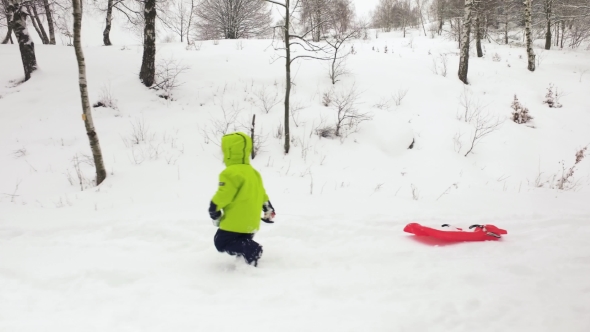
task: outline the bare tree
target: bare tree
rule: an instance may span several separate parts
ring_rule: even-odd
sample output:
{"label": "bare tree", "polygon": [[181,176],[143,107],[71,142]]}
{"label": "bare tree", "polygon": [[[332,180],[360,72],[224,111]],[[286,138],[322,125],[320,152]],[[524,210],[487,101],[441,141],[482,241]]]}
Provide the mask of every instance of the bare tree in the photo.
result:
{"label": "bare tree", "polygon": [[43,0],[43,3],[48,26],[49,34],[49,44],[54,45],[56,44],[54,23],[53,14],[50,4],[48,0]]}
{"label": "bare tree", "polygon": [[427,35],[424,22],[423,7],[424,2],[421,2],[421,0],[415,0],[418,11],[420,21],[423,29],[424,35],[424,36],[428,36]]}
{"label": "bare tree", "polygon": [[[299,59],[305,59],[328,60],[332,59],[329,53],[329,45],[322,45],[311,42],[308,38],[316,28],[316,26],[306,27],[303,32],[299,33],[294,32],[292,24],[293,15],[300,9],[301,4],[301,0],[295,0],[292,7],[291,0],[285,0],[281,2],[274,0],[262,0],[281,7],[284,11],[283,17],[281,23],[275,27],[275,31],[278,30],[282,36],[282,47],[275,47],[275,50],[285,52],[284,56],[279,56],[285,59],[286,83],[285,87],[284,110],[284,136],[285,140],[284,147],[285,154],[289,153],[290,145],[290,130],[289,126],[290,114],[290,97],[292,84],[291,75],[291,66],[293,62]],[[300,54],[294,54],[297,50],[303,52]]]}
{"label": "bare tree", "polygon": [[105,28],[103,32],[103,42],[105,46],[111,46],[112,44],[110,38],[110,34],[112,23],[113,1],[114,0],[108,0],[107,2],[107,6],[105,24]]}
{"label": "bare tree", "polygon": [[27,12],[24,11],[26,5],[20,0],[8,0],[8,10],[9,26],[14,32],[17,38],[25,75],[25,81],[29,80],[32,72],[33,72],[37,69],[37,65],[34,44],[27,30],[26,21]]}
{"label": "bare tree", "polygon": [[149,87],[153,85],[155,74],[156,34],[156,30],[155,26],[156,22],[156,0],[145,0],[144,17],[145,24],[144,29],[143,55],[140,73],[140,79],[145,86]]}
{"label": "bare tree", "polygon": [[535,71],[535,54],[533,49],[532,30],[532,18],[531,14],[532,8],[532,0],[524,0],[524,11],[525,27],[526,45],[528,57],[528,71]]}
{"label": "bare tree", "polygon": [[195,8],[196,5],[195,0],[175,0],[169,3],[170,5],[160,18],[164,26],[179,36],[182,43],[186,39],[188,44],[190,44],[190,40],[189,36]]}
{"label": "bare tree", "polygon": [[388,32],[395,28],[400,28],[406,36],[406,28],[410,26],[417,25],[419,21],[419,9],[413,8],[412,7],[409,0],[381,0],[373,13],[373,25],[378,28],[382,29],[384,32]]}
{"label": "bare tree", "polygon": [[458,74],[459,78],[464,84],[468,84],[467,76],[468,72],[469,52],[470,44],[471,22],[474,3],[474,0],[465,0],[464,16],[463,25],[463,33],[462,38],[460,59],[459,70]]}
{"label": "bare tree", "polygon": [[81,30],[82,12],[80,0],[72,0],[73,5],[74,25],[74,45],[78,66],[79,85],[83,111],[83,119],[93,155],[96,172],[96,184],[99,185],[106,177],[106,171],[104,166],[103,159],[98,137],[94,125],[88,95],[88,91],[86,77],[85,61],[81,44]]}
{"label": "bare tree", "polygon": [[344,67],[344,63],[345,59],[350,53],[350,51],[342,53],[342,48],[345,43],[349,40],[357,36],[364,27],[360,23],[354,27],[354,28],[343,34],[335,34],[325,40],[326,42],[332,49],[330,53],[332,54],[331,63],[329,69],[329,76],[333,85],[339,81],[339,77],[347,73]]}
{"label": "bare tree", "polygon": [[330,28],[337,34],[341,35],[349,31],[351,27],[353,28],[355,13],[354,6],[350,0],[334,0],[332,5],[331,14]]}
{"label": "bare tree", "polygon": [[49,39],[46,32],[44,27],[40,19],[38,14],[36,5],[34,1],[24,1],[23,4],[25,4],[28,11],[29,16],[31,17],[31,21],[41,40],[43,44],[49,44]]}
{"label": "bare tree", "polygon": [[319,42],[323,32],[327,31],[329,25],[332,20],[332,12],[334,5],[334,0],[296,0],[301,2],[301,20],[305,30],[312,28],[311,36],[314,42]]}
{"label": "bare tree", "polygon": [[553,4],[554,0],[543,0],[545,18],[546,22],[545,44],[545,48],[546,50],[550,50],[552,43],[552,35],[551,31],[552,25],[552,14]]}
{"label": "bare tree", "polygon": [[346,136],[346,130],[351,131],[349,130],[355,131],[362,122],[372,119],[372,116],[366,112],[360,112],[357,107],[359,95],[354,85],[348,90],[344,90],[335,93],[333,105],[336,109],[337,113],[334,135],[338,137]]}
{"label": "bare tree", "polygon": [[262,0],[202,0],[195,8],[195,16],[198,20],[194,23],[201,37],[235,39],[262,36],[270,33],[271,15],[270,8],[266,2]]}
{"label": "bare tree", "polygon": [[480,0],[474,0],[473,8],[475,13],[475,33],[476,45],[477,57],[483,57],[483,52],[481,43],[482,35],[482,31],[483,29],[481,20],[484,16],[482,5]]}
{"label": "bare tree", "polygon": [[8,0],[1,0],[0,4],[2,5],[2,9],[0,12],[0,26],[2,26],[1,20],[3,17],[6,21],[7,33],[5,37],[2,41],[1,44],[6,44],[10,41],[12,43],[14,43],[12,39],[12,29],[10,23],[8,5],[9,7]]}

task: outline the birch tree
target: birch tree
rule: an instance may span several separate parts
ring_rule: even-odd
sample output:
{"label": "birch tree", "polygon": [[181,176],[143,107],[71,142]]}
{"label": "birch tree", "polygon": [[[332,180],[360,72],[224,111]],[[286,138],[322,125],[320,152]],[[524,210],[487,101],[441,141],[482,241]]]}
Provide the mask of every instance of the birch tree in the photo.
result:
{"label": "birch tree", "polygon": [[82,117],[85,124],[86,131],[88,136],[96,170],[96,184],[99,185],[103,182],[106,177],[106,173],[99,141],[94,125],[88,96],[85,61],[81,44],[81,30],[82,12],[80,0],[72,0],[73,5],[74,27],[74,45],[78,66],[78,72],[79,86],[83,113]]}
{"label": "birch tree", "polygon": [[155,22],[156,24],[156,0],[145,0],[144,19],[145,23],[144,30],[143,52],[142,63],[140,73],[140,79],[145,86],[149,87],[153,85],[155,77],[156,32]]}
{"label": "birch tree", "polygon": [[470,42],[471,24],[474,2],[474,0],[465,0],[464,16],[463,23],[463,29],[461,39],[461,44],[460,61],[458,74],[459,78],[464,84],[468,84],[467,76],[468,72],[469,52],[470,46]]}
{"label": "birch tree", "polygon": [[535,54],[533,49],[532,30],[532,14],[531,16],[532,8],[532,0],[524,0],[524,12],[525,26],[526,46],[528,58],[528,71],[535,71]]}
{"label": "birch tree", "polygon": [[110,34],[112,23],[113,1],[114,0],[108,0],[107,3],[106,15],[105,24],[105,28],[103,32],[103,44],[106,46],[111,46],[112,44],[110,38]]}
{"label": "birch tree", "polygon": [[16,36],[18,42],[25,75],[25,82],[31,78],[31,74],[37,69],[37,65],[34,44],[28,32],[26,22],[27,13],[25,10],[25,5],[22,0],[8,0],[8,16],[9,28],[13,30]]}

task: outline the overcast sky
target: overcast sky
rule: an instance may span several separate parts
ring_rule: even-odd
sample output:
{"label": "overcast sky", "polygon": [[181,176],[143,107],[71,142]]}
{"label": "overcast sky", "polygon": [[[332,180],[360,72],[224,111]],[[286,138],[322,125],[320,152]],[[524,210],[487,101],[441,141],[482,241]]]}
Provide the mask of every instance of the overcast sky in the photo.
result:
{"label": "overcast sky", "polygon": [[358,17],[363,17],[364,15],[367,19],[370,11],[374,9],[377,5],[379,1],[380,0],[352,0],[355,6]]}

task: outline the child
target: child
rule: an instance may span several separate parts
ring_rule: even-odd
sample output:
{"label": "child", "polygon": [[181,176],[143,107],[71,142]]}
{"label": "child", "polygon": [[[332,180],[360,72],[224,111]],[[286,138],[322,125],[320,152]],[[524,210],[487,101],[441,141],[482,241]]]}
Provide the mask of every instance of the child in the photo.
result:
{"label": "child", "polygon": [[221,142],[226,168],[219,176],[219,187],[210,204],[209,213],[214,225],[219,228],[214,237],[214,244],[219,252],[225,252],[229,254],[243,257],[248,264],[256,266],[262,254],[262,247],[253,240],[254,233],[259,230],[261,209],[265,212],[262,221],[272,224],[275,213],[264,188],[261,176],[250,164],[250,157],[252,149],[252,139],[244,133],[238,132],[223,136]]}

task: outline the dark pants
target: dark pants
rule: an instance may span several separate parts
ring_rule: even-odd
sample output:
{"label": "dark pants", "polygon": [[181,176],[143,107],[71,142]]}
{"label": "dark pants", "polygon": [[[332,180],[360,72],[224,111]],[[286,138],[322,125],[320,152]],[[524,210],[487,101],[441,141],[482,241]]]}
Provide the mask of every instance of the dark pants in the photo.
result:
{"label": "dark pants", "polygon": [[248,264],[256,266],[259,258],[261,257],[263,251],[261,246],[253,240],[254,234],[237,233],[218,229],[214,237],[214,242],[216,249],[220,252],[225,252],[231,255],[240,256],[244,258]]}

